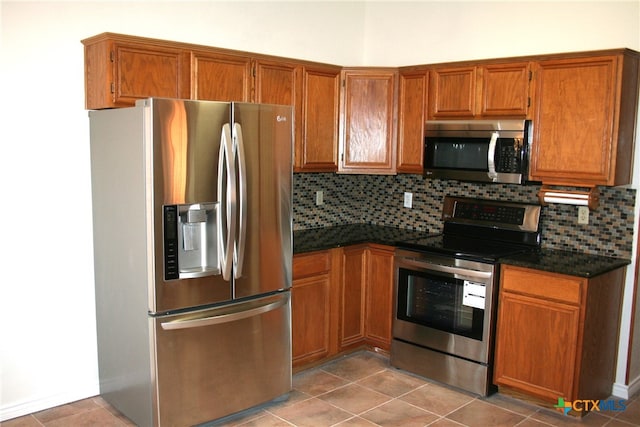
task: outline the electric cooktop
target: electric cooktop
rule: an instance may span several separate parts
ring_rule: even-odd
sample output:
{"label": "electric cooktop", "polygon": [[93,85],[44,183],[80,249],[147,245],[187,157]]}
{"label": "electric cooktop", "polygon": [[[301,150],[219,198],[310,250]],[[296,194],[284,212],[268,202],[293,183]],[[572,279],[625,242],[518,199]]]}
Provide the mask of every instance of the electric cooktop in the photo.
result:
{"label": "electric cooktop", "polygon": [[459,197],[446,196],[443,205],[443,216],[444,226],[442,234],[428,236],[404,242],[401,246],[407,249],[436,253],[461,258],[494,262],[501,257],[540,249],[541,237],[539,224],[540,214],[540,206],[531,204]]}

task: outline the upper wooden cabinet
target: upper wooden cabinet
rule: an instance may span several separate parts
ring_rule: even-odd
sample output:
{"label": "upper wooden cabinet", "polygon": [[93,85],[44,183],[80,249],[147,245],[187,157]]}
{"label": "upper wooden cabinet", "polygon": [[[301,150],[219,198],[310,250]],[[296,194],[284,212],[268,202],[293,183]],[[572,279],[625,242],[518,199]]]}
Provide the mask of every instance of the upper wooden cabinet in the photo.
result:
{"label": "upper wooden cabinet", "polygon": [[296,141],[294,171],[299,172],[305,171],[314,172],[335,172],[338,167],[337,161],[338,139],[340,80],[341,67],[331,66],[304,66],[303,70],[302,109],[302,119],[299,123],[302,133],[301,137]]}
{"label": "upper wooden cabinet", "polygon": [[251,58],[244,56],[227,54],[196,50],[191,52],[191,99],[247,102],[251,101],[252,75],[252,67]]}
{"label": "upper wooden cabinet", "polygon": [[424,126],[427,119],[484,119],[501,118],[532,119],[533,135],[529,179],[547,184],[576,186],[621,185],[631,183],[639,84],[639,53],[627,49],[547,55],[392,68],[350,68],[191,44],[109,33],[104,33],[82,41],[85,49],[85,102],[87,110],[133,106],[138,99],[157,97],[269,103],[291,105],[294,111],[294,171],[372,174],[423,173]]}
{"label": "upper wooden cabinet", "polygon": [[396,174],[396,133],[395,129],[396,117],[396,99],[397,69],[370,68],[356,69],[343,69],[342,74],[343,87],[341,96],[340,143],[339,172],[346,173]]}
{"label": "upper wooden cabinet", "polygon": [[631,182],[632,161],[638,97],[638,54],[627,49],[603,54],[570,58],[554,58],[537,62],[534,69],[535,83],[535,109],[533,117],[534,131],[530,178],[548,184],[586,186],[627,184]]}
{"label": "upper wooden cabinet", "polygon": [[204,100],[269,103],[293,106],[294,111],[295,171],[333,172],[337,170],[339,88],[341,67],[197,45],[109,33],[105,33],[83,40],[85,51],[85,73],[86,109],[97,109],[133,106],[137,100],[149,97],[165,97]]}
{"label": "upper wooden cabinet", "polygon": [[516,62],[478,65],[473,64],[460,66],[439,66],[430,69],[429,98],[429,110],[428,114],[430,119],[462,119],[499,117],[522,118],[527,117],[530,100],[530,62]]}
{"label": "upper wooden cabinet", "polygon": [[423,173],[424,141],[424,135],[425,121],[427,117],[427,105],[428,71],[424,70],[411,70],[405,71],[401,69],[399,74],[398,119],[397,164],[397,173]]}
{"label": "upper wooden cabinet", "polygon": [[151,96],[178,98],[189,98],[189,57],[182,49],[165,45],[161,43],[144,42],[103,34],[83,41],[85,45],[85,103],[87,109],[109,108],[131,106],[139,99]]}

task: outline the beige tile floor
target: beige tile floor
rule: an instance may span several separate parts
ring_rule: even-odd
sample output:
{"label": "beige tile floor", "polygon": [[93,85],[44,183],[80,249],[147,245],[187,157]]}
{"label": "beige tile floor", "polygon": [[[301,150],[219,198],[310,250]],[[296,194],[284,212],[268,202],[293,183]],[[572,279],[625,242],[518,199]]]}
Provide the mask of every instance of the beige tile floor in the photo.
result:
{"label": "beige tile floor", "polygon": [[[332,426],[340,427],[363,426],[443,426],[516,426],[523,427],[546,426],[602,426],[619,427],[640,426],[640,398],[636,396],[628,401],[627,410],[619,412],[607,411],[593,412],[580,419],[565,416],[552,410],[541,408],[498,394],[482,398],[441,385],[390,367],[387,358],[372,352],[361,351],[298,374],[293,377],[293,390],[286,402],[268,404],[241,414],[233,420],[228,420],[217,425],[250,427],[255,426],[307,426],[311,427]],[[112,426],[134,425],[98,396],[0,423],[3,427]]]}

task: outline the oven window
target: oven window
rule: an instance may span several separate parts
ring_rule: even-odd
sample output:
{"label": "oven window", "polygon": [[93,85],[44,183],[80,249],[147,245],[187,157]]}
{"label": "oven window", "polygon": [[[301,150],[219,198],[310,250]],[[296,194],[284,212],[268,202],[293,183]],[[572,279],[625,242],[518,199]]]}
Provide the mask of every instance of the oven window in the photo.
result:
{"label": "oven window", "polygon": [[478,340],[482,340],[484,313],[482,309],[463,304],[463,297],[464,281],[453,277],[421,272],[399,268],[398,283],[397,315],[399,319]]}

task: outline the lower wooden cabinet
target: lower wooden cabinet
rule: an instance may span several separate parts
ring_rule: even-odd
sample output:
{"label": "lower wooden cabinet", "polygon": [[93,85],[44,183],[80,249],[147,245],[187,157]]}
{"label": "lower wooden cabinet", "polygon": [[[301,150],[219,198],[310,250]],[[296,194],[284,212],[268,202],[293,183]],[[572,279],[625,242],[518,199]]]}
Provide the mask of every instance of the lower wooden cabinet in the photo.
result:
{"label": "lower wooden cabinet", "polygon": [[339,348],[343,350],[364,344],[386,350],[390,350],[393,290],[393,264],[394,248],[376,245],[363,245],[345,248],[343,254],[342,271],[341,314],[340,339]]}
{"label": "lower wooden cabinet", "polygon": [[497,385],[551,404],[557,404],[559,398],[570,400],[608,398],[611,394],[615,371],[621,296],[624,278],[624,269],[619,269],[590,279],[550,273],[507,265],[503,265],[501,271],[498,320],[496,334],[494,381]]}
{"label": "lower wooden cabinet", "polygon": [[376,347],[386,351],[390,350],[393,294],[393,247],[365,244],[296,255],[293,260],[292,309],[292,365],[296,368],[331,357],[341,352],[364,346]]}
{"label": "lower wooden cabinet", "polygon": [[366,267],[365,312],[365,341],[369,345],[381,348],[385,350],[390,350],[393,307],[394,254],[394,248],[375,246],[370,246],[367,251]]}
{"label": "lower wooden cabinet", "polygon": [[293,261],[292,306],[292,363],[294,367],[301,366],[328,357],[336,352],[336,317],[334,312],[336,308],[335,297],[337,293],[332,278],[332,251],[321,251],[307,254],[295,255]]}

